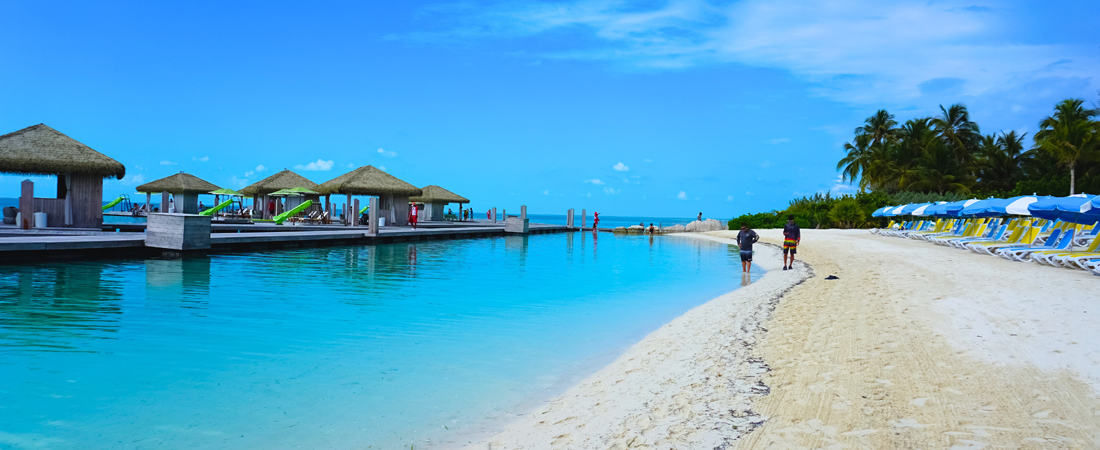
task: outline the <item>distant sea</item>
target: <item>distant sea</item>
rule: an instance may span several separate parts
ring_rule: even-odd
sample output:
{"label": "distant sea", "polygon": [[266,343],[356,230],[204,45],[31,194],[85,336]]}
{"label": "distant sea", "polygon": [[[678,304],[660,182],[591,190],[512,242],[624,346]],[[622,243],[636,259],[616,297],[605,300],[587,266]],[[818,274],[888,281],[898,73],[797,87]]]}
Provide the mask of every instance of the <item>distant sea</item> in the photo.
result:
{"label": "distant sea", "polygon": [[[666,227],[674,225],[685,225],[695,220],[694,218],[644,217],[646,216],[608,216],[600,214],[600,220],[599,227],[603,228],[628,227],[634,225],[643,224],[648,227],[651,223],[655,226]],[[530,222],[547,224],[562,225],[566,225],[566,215],[559,215],[529,214]],[[586,226],[592,226],[593,215],[589,212],[587,215]],[[576,227],[581,225],[581,218],[578,211],[574,218]]]}

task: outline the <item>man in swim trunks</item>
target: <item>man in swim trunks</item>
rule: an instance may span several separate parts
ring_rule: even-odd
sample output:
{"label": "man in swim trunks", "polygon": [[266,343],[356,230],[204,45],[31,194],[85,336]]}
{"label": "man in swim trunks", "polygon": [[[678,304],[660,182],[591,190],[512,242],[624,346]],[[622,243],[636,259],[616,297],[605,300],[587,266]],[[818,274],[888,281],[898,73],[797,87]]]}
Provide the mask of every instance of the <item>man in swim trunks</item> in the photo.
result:
{"label": "man in swim trunks", "polygon": [[740,255],[742,264],[743,272],[748,273],[751,268],[752,257],[753,253],[752,248],[753,244],[758,241],[759,237],[756,232],[748,228],[746,223],[741,223],[741,229],[738,234],[736,240],[740,250]]}
{"label": "man in swim trunks", "polygon": [[793,215],[788,215],[788,221],[783,230],[784,237],[783,250],[784,266],[783,270],[789,270],[793,268],[793,263],[794,259],[800,239],[800,227],[795,223]]}

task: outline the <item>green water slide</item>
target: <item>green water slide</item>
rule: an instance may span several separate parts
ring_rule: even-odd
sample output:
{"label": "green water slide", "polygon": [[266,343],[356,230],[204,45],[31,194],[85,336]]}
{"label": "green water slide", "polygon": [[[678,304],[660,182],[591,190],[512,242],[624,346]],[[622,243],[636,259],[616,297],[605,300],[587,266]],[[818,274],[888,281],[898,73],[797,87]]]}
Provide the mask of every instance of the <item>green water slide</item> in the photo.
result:
{"label": "green water slide", "polygon": [[369,208],[369,204],[368,206],[364,206],[359,212],[361,214],[363,214],[367,212]]}
{"label": "green water slide", "polygon": [[105,211],[120,203],[124,200],[124,196],[120,196],[102,207],[102,210]]}
{"label": "green water slide", "polygon": [[223,202],[218,205],[208,209],[201,212],[200,211],[200,215],[209,216],[213,215],[216,212],[232,204],[234,200],[230,199]]}
{"label": "green water slide", "polygon": [[274,217],[273,221],[277,224],[281,224],[288,219],[293,216],[304,210],[312,205],[312,200],[308,200],[303,203],[298,205],[292,209]]}

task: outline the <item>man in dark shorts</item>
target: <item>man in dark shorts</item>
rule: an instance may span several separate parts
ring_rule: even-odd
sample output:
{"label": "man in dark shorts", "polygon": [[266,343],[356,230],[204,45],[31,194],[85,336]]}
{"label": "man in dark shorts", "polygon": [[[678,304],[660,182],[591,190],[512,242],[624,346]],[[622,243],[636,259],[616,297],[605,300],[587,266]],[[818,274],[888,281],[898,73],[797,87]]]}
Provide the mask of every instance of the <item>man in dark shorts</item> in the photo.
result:
{"label": "man in dark shorts", "polygon": [[753,244],[758,241],[759,237],[756,232],[748,228],[746,223],[741,223],[741,229],[737,236],[737,245],[739,246],[743,272],[747,273],[751,270],[752,254],[753,254],[752,247]]}
{"label": "man in dark shorts", "polygon": [[784,236],[783,249],[784,266],[783,270],[789,270],[793,268],[793,263],[795,255],[797,251],[797,247],[800,241],[800,227],[795,223],[793,215],[789,215],[787,224],[784,227],[783,232]]}

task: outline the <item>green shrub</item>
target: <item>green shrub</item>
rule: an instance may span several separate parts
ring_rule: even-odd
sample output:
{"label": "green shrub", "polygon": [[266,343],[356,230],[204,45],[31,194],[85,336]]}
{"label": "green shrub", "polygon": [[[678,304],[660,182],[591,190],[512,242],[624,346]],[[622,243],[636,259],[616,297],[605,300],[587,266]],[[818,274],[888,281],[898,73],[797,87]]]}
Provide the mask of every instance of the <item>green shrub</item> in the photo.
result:
{"label": "green shrub", "polygon": [[866,214],[857,200],[851,197],[846,197],[834,203],[828,214],[834,225],[843,228],[854,228],[863,226],[865,222]]}

